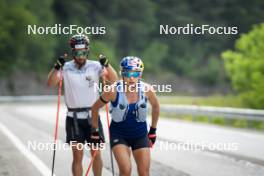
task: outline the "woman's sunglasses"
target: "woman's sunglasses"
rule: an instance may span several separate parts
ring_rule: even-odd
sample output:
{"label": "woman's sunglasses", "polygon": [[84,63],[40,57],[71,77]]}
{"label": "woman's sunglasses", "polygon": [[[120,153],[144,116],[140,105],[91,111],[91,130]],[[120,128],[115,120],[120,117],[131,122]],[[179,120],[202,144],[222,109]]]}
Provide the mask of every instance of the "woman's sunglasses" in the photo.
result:
{"label": "woman's sunglasses", "polygon": [[141,76],[141,72],[122,72],[122,76],[129,78],[134,77],[135,78],[139,78]]}

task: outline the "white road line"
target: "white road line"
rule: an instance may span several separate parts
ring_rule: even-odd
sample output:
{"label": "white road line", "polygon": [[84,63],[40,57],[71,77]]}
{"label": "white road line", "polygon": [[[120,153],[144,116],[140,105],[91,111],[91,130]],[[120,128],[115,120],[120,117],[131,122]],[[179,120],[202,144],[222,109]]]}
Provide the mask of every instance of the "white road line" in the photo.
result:
{"label": "white road line", "polygon": [[19,151],[35,166],[40,172],[43,176],[49,176],[51,174],[51,170],[38,158],[35,154],[27,149],[19,139],[19,138],[14,135],[8,128],[1,123],[0,124],[0,129],[12,142]]}

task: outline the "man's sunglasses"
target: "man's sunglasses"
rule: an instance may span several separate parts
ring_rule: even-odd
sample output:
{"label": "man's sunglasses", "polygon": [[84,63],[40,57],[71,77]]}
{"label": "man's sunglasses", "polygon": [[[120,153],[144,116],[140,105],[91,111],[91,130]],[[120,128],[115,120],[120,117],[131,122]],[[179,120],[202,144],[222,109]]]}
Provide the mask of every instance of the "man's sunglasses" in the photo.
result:
{"label": "man's sunglasses", "polygon": [[73,52],[73,56],[78,58],[79,57],[87,56],[88,55],[88,51],[78,50],[74,50]]}
{"label": "man's sunglasses", "polygon": [[124,77],[131,78],[131,77],[138,78],[141,76],[141,72],[122,72],[122,76]]}

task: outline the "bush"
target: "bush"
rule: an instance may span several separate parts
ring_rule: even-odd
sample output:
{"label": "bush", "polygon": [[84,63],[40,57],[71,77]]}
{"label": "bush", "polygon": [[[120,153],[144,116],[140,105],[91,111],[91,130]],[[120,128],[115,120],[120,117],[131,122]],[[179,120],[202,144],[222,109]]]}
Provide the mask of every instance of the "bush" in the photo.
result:
{"label": "bush", "polygon": [[264,23],[254,27],[248,34],[243,34],[237,41],[235,47],[235,51],[230,51],[232,50],[225,51],[222,55],[225,63],[225,67],[231,80],[233,88],[237,91],[245,103],[249,106],[253,108],[260,108],[258,109],[264,108],[264,96],[263,92],[264,88],[264,54]]}

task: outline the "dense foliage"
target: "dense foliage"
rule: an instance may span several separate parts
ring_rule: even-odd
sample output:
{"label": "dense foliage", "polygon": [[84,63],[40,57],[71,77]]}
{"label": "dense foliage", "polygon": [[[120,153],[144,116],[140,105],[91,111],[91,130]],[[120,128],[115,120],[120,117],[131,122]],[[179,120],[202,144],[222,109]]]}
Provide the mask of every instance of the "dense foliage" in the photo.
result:
{"label": "dense foliage", "polygon": [[[99,53],[103,53],[109,57],[116,68],[121,58],[126,55],[136,55],[142,57],[145,63],[146,69],[146,74],[151,74],[161,79],[164,74],[175,75],[193,80],[205,85],[212,85],[216,86],[227,82],[223,67],[223,62],[220,56],[221,52],[233,46],[235,41],[241,33],[248,32],[252,25],[262,22],[264,18],[264,1],[258,0],[247,1],[233,0],[212,1],[206,0],[195,1],[191,0],[139,0],[141,1],[129,0],[125,1],[119,0],[100,1],[94,0],[47,0],[43,1],[21,0],[0,0],[0,20],[1,24],[0,29],[0,51],[1,55],[0,64],[0,77],[6,77],[15,70],[29,70],[40,75],[45,75],[57,56],[66,52],[70,52],[67,41],[71,35],[27,35],[27,24],[43,26],[52,26],[57,23],[66,26],[72,24],[83,26],[106,26],[106,35],[91,35],[91,58],[95,59]],[[167,24],[171,26],[185,26],[187,23],[197,25],[208,24],[214,26],[237,26],[239,31],[238,35],[160,35],[159,30],[159,25],[163,24]]]}
{"label": "dense foliage", "polygon": [[225,66],[230,76],[232,83],[233,87],[237,90],[245,101],[250,107],[259,108],[264,108],[264,96],[263,92],[264,88],[264,31],[264,24],[256,26],[247,34],[242,35],[237,41],[235,47],[235,51],[229,50],[223,53],[223,57],[225,62]]}

